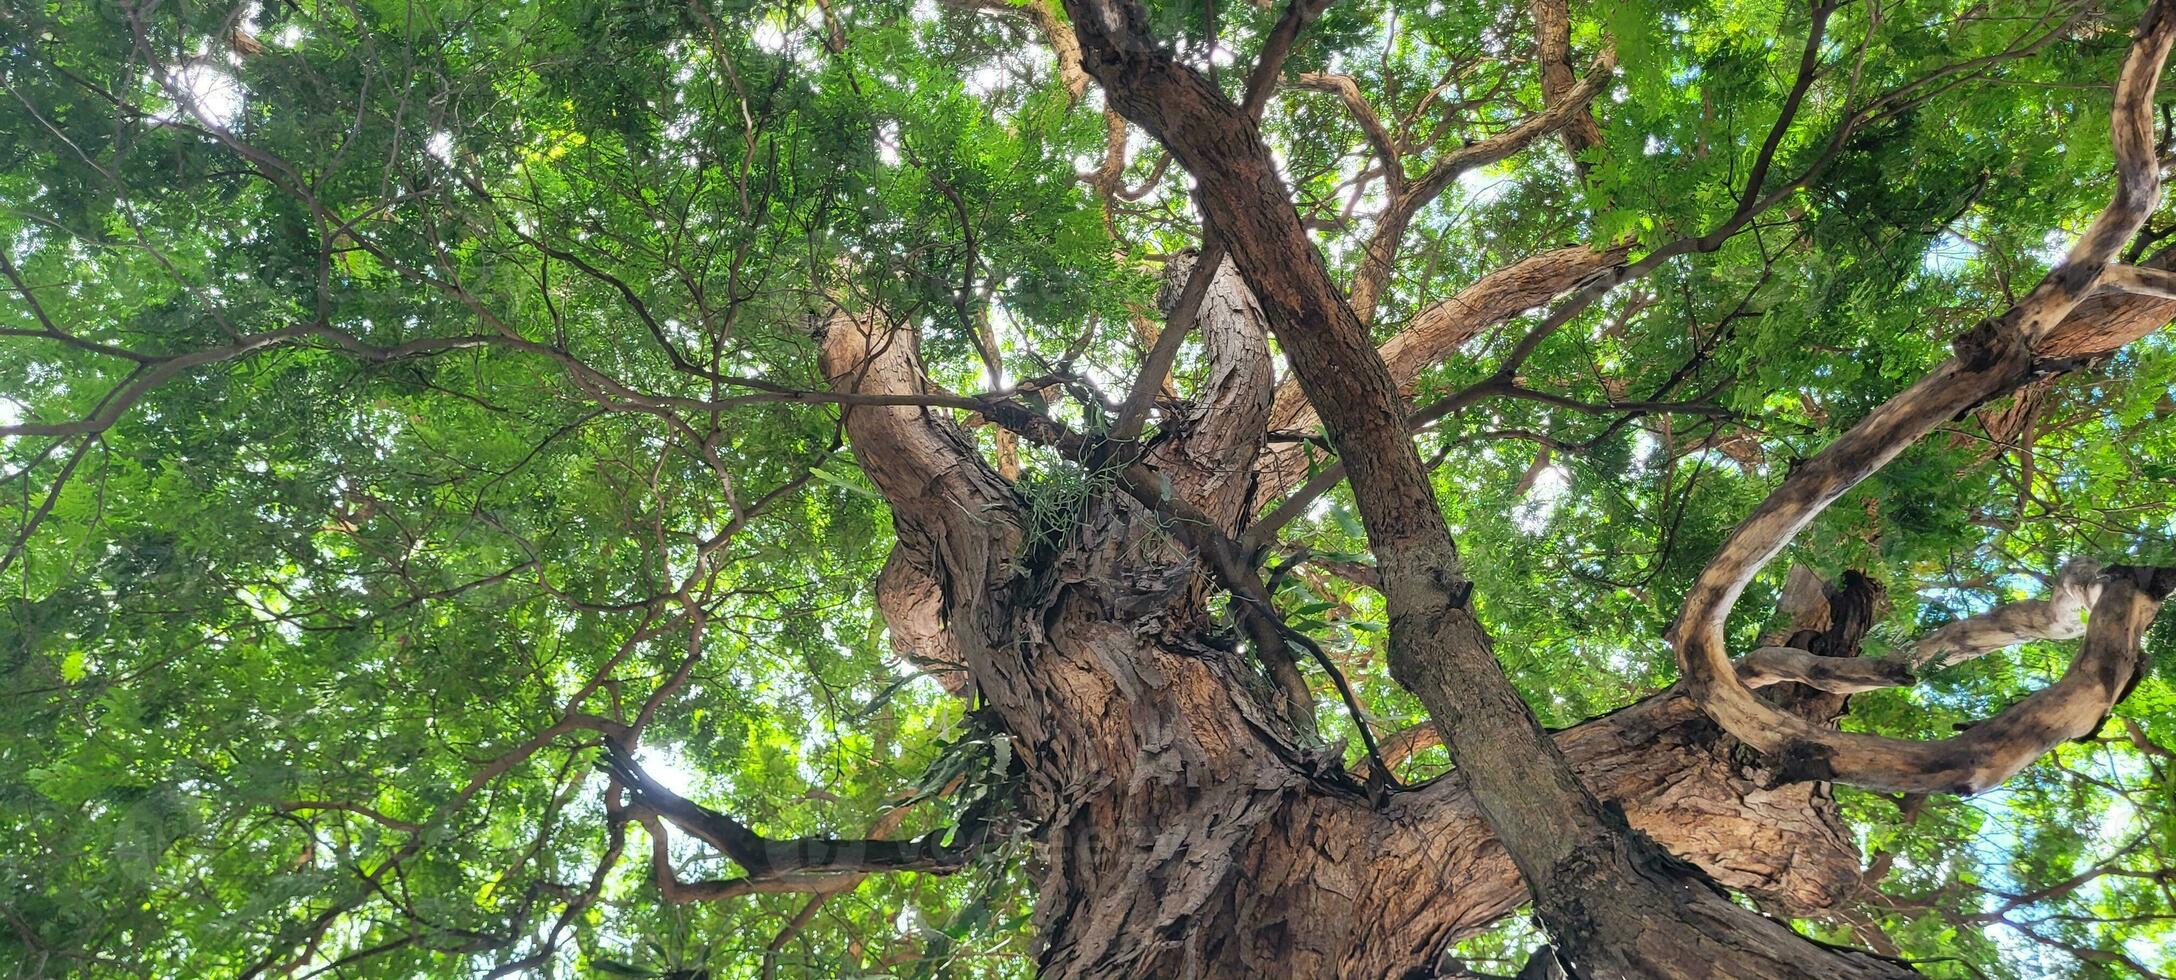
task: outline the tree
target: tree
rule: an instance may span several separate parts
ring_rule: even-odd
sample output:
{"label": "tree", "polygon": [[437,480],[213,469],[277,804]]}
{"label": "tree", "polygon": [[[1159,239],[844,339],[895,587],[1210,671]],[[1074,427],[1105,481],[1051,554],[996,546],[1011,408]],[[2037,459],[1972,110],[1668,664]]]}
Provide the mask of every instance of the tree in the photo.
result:
{"label": "tree", "polygon": [[2,958],[23,975],[437,975],[1658,976],[2161,975],[2176,931],[2176,675],[2153,665],[2155,617],[2176,576],[2176,256],[2160,184],[2173,139],[2157,84],[2176,38],[2176,4],[1432,4],[1154,5],[1135,0],[474,5],[378,1],[349,5],[45,5],[4,10],[0,451],[7,509]]}

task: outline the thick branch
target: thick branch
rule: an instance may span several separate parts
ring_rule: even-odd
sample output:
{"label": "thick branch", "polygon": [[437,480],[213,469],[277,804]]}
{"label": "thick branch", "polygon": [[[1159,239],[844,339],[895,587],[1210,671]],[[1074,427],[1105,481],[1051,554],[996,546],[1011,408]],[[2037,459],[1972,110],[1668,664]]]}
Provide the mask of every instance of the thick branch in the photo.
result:
{"label": "thick branch", "polygon": [[2100,598],[2099,565],[2089,560],[2078,560],[2065,566],[2047,597],[2004,604],[1987,612],[1952,622],[1889,657],[1913,669],[1951,666],[2016,644],[2038,640],[2067,640],[2086,634],[2086,614]]}
{"label": "thick branch", "polygon": [[[2083,300],[2038,346],[2044,356],[2059,358],[2087,358],[2108,354],[2176,320],[2176,298],[2156,294],[2158,290],[2132,290],[2119,287],[2100,291]],[[2176,264],[2176,249],[2163,252],[2139,266],[2124,267],[2128,275],[2164,283],[2172,264]]]}
{"label": "thick branch", "polygon": [[945,621],[943,597],[929,551],[915,547],[895,546],[876,579],[876,598],[886,624],[889,643],[894,653],[925,672],[952,694],[963,697],[972,693],[972,678]]}
{"label": "thick branch", "polygon": [[1155,397],[1167,387],[1170,374],[1184,340],[1193,330],[1215,273],[1221,276],[1225,253],[1220,244],[1211,241],[1206,245],[1206,263],[1184,261],[1166,268],[1167,279],[1176,271],[1184,271],[1183,284],[1174,295],[1167,286],[1160,298],[1176,296],[1168,302],[1161,303],[1168,322],[1157,335],[1111,428],[1111,440],[1122,442],[1136,438],[1142,430]]}
{"label": "thick branch", "polygon": [[2101,281],[2101,286],[2123,293],[2163,300],[2176,300],[2176,273],[2162,269],[2130,265],[2111,265],[2103,275]]}
{"label": "thick branch", "polygon": [[1602,92],[1612,77],[1615,61],[1614,53],[1604,52],[1583,79],[1551,101],[1543,110],[1495,136],[1466,145],[1439,158],[1409,189],[1413,210],[1430,202],[1462,174],[1503,160],[1521,151],[1538,139],[1559,131],[1577,118],[1586,116],[1588,104]]}
{"label": "thick branch", "polygon": [[[1598,251],[1584,245],[1572,245],[1531,256],[1488,274],[1451,297],[1423,309],[1378,351],[1402,396],[1410,398],[1422,372],[1449,357],[1475,337],[1623,265],[1632,247],[1629,242]],[[1289,489],[1306,475],[1308,464],[1305,449],[1287,442],[1264,457],[1258,467],[1258,496],[1265,499]],[[1318,414],[1301,391],[1297,379],[1279,385],[1270,421],[1271,431],[1311,435],[1321,423]]]}
{"label": "thick branch", "polygon": [[1793,647],[1769,646],[1755,649],[1737,661],[1737,675],[1747,687],[1760,688],[1788,682],[1801,684],[1834,694],[1848,694],[1910,685],[1915,679],[1911,671],[1899,663],[1883,659],[1846,659],[1824,656]]}
{"label": "thick branch", "polygon": [[[1704,710],[1728,731],[1761,751],[1783,754],[1801,775],[1892,791],[1973,793],[1988,789],[2067,735],[2049,736],[2098,719],[2128,687],[2122,668],[2136,656],[2116,648],[2133,643],[2166,590],[2157,575],[2119,573],[2104,587],[2080,662],[2057,684],[1956,740],[1922,743],[1826,731],[1775,710],[1739,680],[1723,639],[1723,620],[1754,575],[1827,506],[1940,424],[2031,379],[2036,355],[2096,286],[2120,247],[2138,233],[2159,198],[2159,170],[2153,143],[2153,94],[2176,34],[2176,0],[2156,0],[2145,16],[2116,81],[2111,130],[2118,170],[2116,194],[2063,261],[2015,307],[1958,338],[1957,355],[1875,411],[1788,477],[1736,530],[1696,581],[1678,621],[1679,657],[1688,689]],[[2026,730],[2005,718],[2022,718],[2042,727]]]}
{"label": "thick branch", "polygon": [[[1172,491],[1201,510],[1226,530],[1234,528],[1251,500],[1249,475],[1263,444],[1275,378],[1263,313],[1228,259],[1223,261],[1198,302],[1195,322],[1202,340],[1205,371],[1192,399],[1176,409],[1164,423],[1164,436],[1149,453],[1149,465],[1170,480]],[[1166,270],[1167,284],[1193,278],[1190,257],[1182,257]],[[1178,329],[1175,320],[1166,330]]]}
{"label": "thick branch", "polygon": [[[1554,107],[1573,101],[1576,75],[1572,64],[1569,39],[1570,23],[1568,0],[1532,0],[1530,7],[1536,40],[1536,59],[1539,64],[1541,87],[1545,106]],[[1579,169],[1585,170],[1581,158],[1586,151],[1601,144],[1601,131],[1587,102],[1581,102],[1578,110],[1560,132],[1567,154]]]}
{"label": "thick branch", "polygon": [[1266,38],[1256,64],[1250,73],[1242,101],[1242,110],[1250,116],[1259,118],[1285,62],[1292,52],[1302,32],[1328,8],[1333,0],[1290,0],[1285,12]]}
{"label": "thick branch", "polygon": [[[991,594],[997,563],[1012,553],[1020,532],[1017,500],[1009,484],[984,461],[969,438],[940,410],[914,405],[852,405],[845,409],[844,424],[862,470],[890,504],[898,543],[878,582],[878,597],[896,649],[937,676],[948,688],[965,691],[968,678],[959,672],[969,660],[950,624]],[[914,395],[928,389],[911,328],[887,323],[879,316],[838,313],[820,330],[821,364],[835,391],[860,395]]]}
{"label": "thick branch", "polygon": [[[1825,787],[1815,784],[1765,787],[1767,773],[1746,767],[1684,697],[1666,692],[1551,735],[1584,784],[1598,796],[1621,808],[1632,826],[1722,884],[1755,895],[1765,906],[1794,915],[1817,915],[1844,904],[1857,890],[1860,859]],[[1470,797],[1453,778],[1400,797],[1399,807],[1424,809],[1406,846],[1417,847],[1429,863],[1398,884],[1422,895],[1451,883],[1433,899],[1455,918],[1452,935],[1460,937],[1484,930],[1530,900],[1529,892]],[[1433,725],[1423,725],[1413,732],[1392,735],[1381,743],[1385,757],[1435,744]]]}
{"label": "thick branch", "polygon": [[[1924,743],[1845,735],[1840,753],[1858,784],[1900,792],[1950,792],[1968,796],[1998,786],[2062,742],[2091,736],[2100,730],[2113,706],[2132,690],[2144,669],[2139,640],[2169,592],[2176,589],[2176,568],[2112,568],[2101,584],[2082,648],[2059,680],[1953,738]],[[1782,753],[1791,778],[1827,778],[1829,745],[1787,746]]]}
{"label": "thick branch", "polygon": [[[1746,765],[1732,740],[1719,735],[1680,692],[1667,691],[1552,735],[1588,789],[1622,809],[1632,826],[1725,885],[1755,895],[1765,908],[1795,916],[1830,912],[1858,892],[1860,862],[1825,785],[1768,786],[1772,774]],[[1506,858],[1490,843],[1472,802],[1448,780],[1423,792],[1452,789],[1419,824],[1424,846],[1459,886],[1443,901],[1455,908],[1454,938],[1484,926],[1528,899]],[[1805,586],[1790,633],[1795,644],[1849,663],[1884,599],[1881,587],[1862,576],[1847,574],[1839,587],[1829,588],[1807,573],[1797,577]],[[1383,740],[1386,758],[1435,744],[1433,726],[1423,725]],[[1792,698],[1791,711],[1826,724],[1840,712],[1840,698]]]}

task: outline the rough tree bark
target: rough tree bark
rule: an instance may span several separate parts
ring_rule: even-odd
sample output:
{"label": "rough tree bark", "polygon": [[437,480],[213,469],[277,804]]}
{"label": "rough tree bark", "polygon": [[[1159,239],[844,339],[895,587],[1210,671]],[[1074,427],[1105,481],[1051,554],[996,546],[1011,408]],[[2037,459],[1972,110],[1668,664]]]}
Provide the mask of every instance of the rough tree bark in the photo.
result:
{"label": "rough tree bark", "polygon": [[[1576,974],[1599,976],[1891,977],[1909,972],[1894,961],[1820,946],[1734,904],[1710,881],[1743,891],[1773,911],[1804,916],[1832,907],[1856,886],[1858,862],[1822,782],[1790,782],[1792,758],[1759,763],[1700,710],[1705,687],[1677,688],[1563,732],[1544,733],[1510,687],[1466,601],[1469,587],[1402,420],[1413,377],[1475,333],[1623,264],[1623,250],[1568,249],[1536,257],[1425,314],[1381,352],[1322,267],[1247,114],[1149,41],[1132,4],[1082,0],[1070,5],[1086,71],[1104,85],[1111,106],[1156,135],[1201,182],[1203,212],[1232,257],[1208,280],[1198,319],[1208,371],[1194,403],[1167,405],[1141,465],[1206,528],[1178,528],[1143,495],[1091,484],[1057,520],[1028,506],[939,408],[865,401],[845,409],[846,429],[866,472],[892,506],[899,544],[878,586],[895,645],[958,691],[978,693],[1020,747],[1025,809],[1036,831],[1045,976],[1426,976],[1445,944],[1487,926],[1530,898]],[[1392,669],[1423,701],[1459,767],[1453,777],[1386,796],[1341,768],[1339,748],[1320,745],[1265,661],[1206,615],[1207,579],[1179,540],[1243,533],[1252,510],[1297,477],[1285,455],[1265,450],[1265,433],[1311,426],[1318,417],[1350,471],[1392,615]],[[1913,664],[1851,660],[1878,596],[1868,582],[1848,579],[1808,630],[1726,667],[1741,689],[1763,688],[1761,707],[1802,731],[1828,733],[1848,691],[1908,682]],[[823,368],[837,391],[865,395],[927,394],[913,330],[862,309],[833,315],[820,330]],[[2121,603],[2081,656],[2081,678],[2119,684],[2162,579],[2151,575],[2091,581],[2087,604]],[[2107,316],[2082,324],[2068,307],[2045,318],[2042,345],[2105,351],[2165,321],[2166,289],[2143,271]],[[2058,636],[2033,607],[1928,641],[1944,657],[1973,655],[2004,636]],[[1300,394],[1274,389],[1266,341],[1273,330],[1292,361]],[[2079,600],[2066,585],[2041,612]]]}
{"label": "rough tree bark", "polygon": [[1821,729],[1774,710],[1741,680],[1723,641],[1723,620],[1753,577],[1826,507],[1943,423],[2043,376],[2075,369],[2078,362],[2054,357],[2050,351],[2089,349],[2137,326],[2138,320],[2079,324],[2080,307],[2102,289],[2159,302],[2170,297],[2166,270],[2116,264],[2116,254],[2136,237],[2161,199],[2160,161],[2154,134],[2154,93],[2176,37],[2176,1],[2155,0],[2138,27],[2114,85],[2111,131],[2116,167],[2114,197],[2055,268],[2018,303],[1955,339],[1955,355],[1881,406],[1785,478],[1724,543],[1690,590],[1675,630],[1686,687],[1712,718],[1759,750],[1780,756],[1795,777],[1831,779],[1888,791],[1975,794],[1997,785],[2060,742],[2092,733],[2137,680],[2140,636],[2176,583],[2176,569],[2112,568],[2100,582],[2082,651],[2061,680],[1952,739],[1918,742]]}
{"label": "rough tree bark", "polygon": [[[851,442],[895,510],[900,542],[892,567],[967,570],[929,578],[887,611],[894,624],[925,623],[917,659],[957,658],[1022,747],[1029,816],[1041,828],[1043,968],[1047,976],[1253,976],[1275,968],[1303,976],[1392,976],[1427,967],[1445,944],[1483,929],[1527,901],[1527,889],[1463,783],[1447,779],[1377,804],[1280,717],[1271,686],[1230,641],[1207,630],[1198,602],[1185,601],[1193,575],[1188,557],[1166,547],[1155,517],[1115,493],[1085,507],[1065,541],[1036,544],[1013,497],[940,411],[906,406],[856,406],[846,413]],[[1822,786],[1770,786],[1774,775],[1749,766],[1687,700],[1673,692],[1556,734],[1553,739],[1580,778],[1671,851],[1782,913],[1815,914],[1850,894],[1859,861]],[[899,394],[922,389],[912,333],[871,316],[837,316],[824,329],[824,367],[842,391]],[[1233,399],[1259,413],[1254,430],[1195,426],[1180,438],[1244,482],[1247,447],[1259,445],[1268,386]],[[1260,318],[1243,293],[1207,307],[1201,329],[1240,335],[1214,345],[1247,361],[1266,356]],[[1174,486],[1205,508],[1227,495],[1224,480],[1174,479]]]}
{"label": "rough tree bark", "polygon": [[1893,976],[1909,972],[1897,963],[1816,946],[1774,921],[1739,908],[1699,873],[1670,859],[1582,786],[1556,744],[1546,737],[1496,661],[1487,635],[1471,609],[1455,546],[1405,425],[1404,399],[1355,311],[1334,284],[1304,229],[1253,117],[1232,104],[1207,78],[1176,61],[1149,33],[1141,7],[1123,0],[1080,0],[1067,4],[1089,73],[1102,85],[1112,106],[1162,141],[1199,182],[1200,209],[1258,300],[1346,468],[1377,565],[1390,619],[1389,659],[1393,675],[1425,704],[1479,810],[1528,883],[1538,913],[1570,967],[1585,975]]}

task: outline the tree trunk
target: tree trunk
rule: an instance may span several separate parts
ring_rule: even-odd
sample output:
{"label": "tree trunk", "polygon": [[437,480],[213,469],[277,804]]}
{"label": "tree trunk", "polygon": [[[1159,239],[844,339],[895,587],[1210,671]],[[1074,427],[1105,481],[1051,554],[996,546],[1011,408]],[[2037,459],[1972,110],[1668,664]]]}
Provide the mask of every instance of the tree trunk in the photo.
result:
{"label": "tree trunk", "polygon": [[[1026,778],[1022,806],[1035,830],[1041,970],[1047,977],[1396,976],[1426,973],[1448,944],[1488,927],[1529,900],[1526,887],[1462,781],[1451,777],[1378,801],[1342,770],[1342,753],[1293,728],[1261,667],[1207,617],[1192,559],[1171,546],[1157,518],[1120,493],[1087,496],[1054,538],[1039,537],[1008,488],[939,412],[907,406],[855,406],[846,419],[858,456],[894,507],[900,543],[881,585],[895,640],[919,661],[944,664],[980,693],[1016,744]],[[1584,784],[1668,852],[1784,914],[1815,914],[1849,895],[1860,863],[1823,785],[1777,786],[1683,698],[1668,692],[1552,736]],[[916,391],[920,376],[911,330],[840,316],[825,330],[825,369],[843,390]],[[1252,462],[1244,451],[1194,453],[1218,465],[1175,468],[1174,491],[1206,506],[1228,500]],[[1267,354],[1243,338],[1262,329],[1252,305],[1234,301],[1201,323],[1218,348],[1249,361]],[[1231,395],[1248,412],[1267,413],[1266,385]],[[1190,431],[1208,440],[1233,427],[1203,426]],[[1837,612],[1829,620],[1871,621]]]}
{"label": "tree trunk", "polygon": [[[1038,915],[1044,976],[1396,976],[1427,968],[1449,943],[1488,927],[1528,900],[1525,885],[1460,781],[1451,777],[1378,805],[1336,773],[1337,758],[1304,749],[1274,711],[1270,686],[1229,639],[1210,634],[1168,602],[1185,578],[1183,565],[1158,576],[1125,558],[1151,521],[1135,507],[1101,507],[1036,586],[1017,590],[1011,653],[976,665],[983,693],[1021,747],[1041,875]],[[1666,693],[1554,736],[1586,784],[1662,847],[1783,913],[1813,914],[1848,896],[1860,865],[1824,785],[1765,786],[1772,775],[1740,761],[1729,741],[1682,697]],[[1711,892],[1687,894],[1688,905],[1723,899]]]}
{"label": "tree trunk", "polygon": [[[1077,492],[1027,503],[941,411],[872,400],[849,404],[845,426],[868,475],[891,504],[900,543],[880,585],[895,644],[957,690],[977,692],[1020,748],[1024,810],[1035,833],[1043,973],[1050,977],[1427,976],[1447,945],[1531,900],[1563,972],[1582,977],[1897,977],[1912,973],[1902,962],[1818,944],[1736,904],[1719,884],[1786,915],[1819,914],[1858,887],[1858,862],[1824,787],[1760,765],[1677,689],[1561,733],[1544,733],[1501,669],[1472,606],[1455,545],[1406,427],[1405,397],[1418,366],[1478,330],[1622,261],[1623,253],[1561,250],[1489,285],[1466,319],[1421,322],[1380,353],[1308,239],[1250,113],[1157,45],[1132,0],[1068,0],[1086,71],[1103,85],[1111,107],[1149,130],[1195,177],[1207,227],[1232,260],[1184,291],[1207,300],[1163,329],[1200,330],[1209,371],[1194,404],[1164,405],[1156,440],[1140,448],[1134,423],[1106,441],[1061,432],[1046,440],[1084,464]],[[1319,417],[1358,501],[1389,617],[1391,674],[1422,701],[1458,768],[1438,783],[1387,795],[1354,778],[1312,729],[1313,698],[1292,666],[1246,557],[1232,543],[1256,508],[1300,472],[1287,454],[1263,458],[1265,429]],[[842,313],[823,332],[823,368],[837,389],[860,394],[928,394],[911,329]],[[1726,690],[1780,728],[1828,735],[1842,696],[1772,681],[1810,658],[1771,655],[1756,699],[1713,638],[1690,691]],[[1877,597],[1867,582],[1849,581],[1793,646],[1824,659],[1853,655]],[[1274,396],[1266,338],[1273,327],[1307,405]],[[1253,648],[1209,615],[1204,563],[1213,570]],[[2031,337],[2050,344],[2074,333],[2068,305],[2037,320]],[[1825,665],[1824,673],[1888,684],[1885,672]],[[2082,350],[2138,328],[2128,322],[2079,341]],[[1740,724],[1729,729],[1757,747],[1769,736]],[[1163,377],[1140,377],[1136,391],[1163,391]]]}
{"label": "tree trunk", "polygon": [[1693,868],[1672,861],[1591,793],[1507,679],[1472,605],[1454,541],[1406,425],[1405,397],[1303,227],[1253,114],[1232,103],[1212,81],[1173,58],[1147,28],[1147,13],[1135,0],[1066,0],[1088,71],[1103,87],[1110,106],[1157,137],[1197,180],[1197,201],[1209,229],[1229,251],[1345,468],[1375,562],[1389,620],[1388,662],[1392,676],[1425,704],[1480,812],[1534,892],[1536,912],[1576,976],[1808,978],[1911,975],[1901,963],[1813,944],[1774,920],[1740,909]]}

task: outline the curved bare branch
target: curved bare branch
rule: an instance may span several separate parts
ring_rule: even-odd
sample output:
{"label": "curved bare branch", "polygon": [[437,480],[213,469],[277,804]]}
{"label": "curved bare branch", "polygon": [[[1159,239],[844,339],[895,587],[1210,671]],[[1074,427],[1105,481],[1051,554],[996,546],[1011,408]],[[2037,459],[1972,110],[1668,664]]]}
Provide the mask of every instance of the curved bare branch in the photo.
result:
{"label": "curved bare branch", "polygon": [[[2176,35],[2176,0],[2157,0],[2148,9],[2116,79],[2112,127],[2118,182],[2113,199],[2059,264],[2015,307],[1958,338],[1956,355],[1878,409],[1786,478],[1726,541],[1690,591],[1675,630],[1687,690],[1725,730],[1761,751],[1785,755],[1797,774],[1890,791],[1977,793],[1995,785],[2086,722],[2096,723],[2128,686],[2125,664],[2136,665],[2133,644],[2176,577],[2137,569],[2113,572],[2098,601],[2084,652],[2062,681],[1954,740],[1926,743],[1823,730],[1767,705],[1739,677],[1724,640],[1723,621],[1752,578],[1827,506],[1942,423],[2032,379],[2043,346],[2097,286],[2119,249],[2137,234],[2159,200],[2160,178],[2153,137],[2153,96]],[[2096,696],[2109,699],[2086,711],[2080,707]]]}
{"label": "curved bare branch", "polygon": [[[1227,258],[1210,279],[1193,318],[1202,340],[1205,369],[1195,396],[1165,426],[1170,435],[1148,454],[1151,467],[1171,481],[1172,491],[1210,516],[1222,528],[1234,528],[1253,497],[1250,475],[1265,439],[1275,381],[1264,314]],[[1193,275],[1183,259],[1166,270],[1167,284]]]}
{"label": "curved bare branch", "polygon": [[[862,469],[890,505],[898,544],[877,581],[878,599],[895,649],[958,694],[969,690],[968,656],[951,627],[963,611],[990,594],[996,564],[1011,553],[1020,533],[1018,501],[1009,483],[985,462],[967,435],[944,413],[924,405],[847,405],[842,421]],[[821,368],[837,393],[864,396],[916,396],[929,390],[911,327],[889,323],[879,314],[852,315],[842,311],[832,315],[819,332]]]}
{"label": "curved bare branch", "polygon": [[2087,615],[2102,595],[2101,565],[2083,558],[2065,565],[2046,597],[2003,604],[1986,612],[1947,623],[1919,640],[1879,658],[1841,659],[1790,647],[1764,646],[1745,654],[1737,662],[1737,674],[1748,687],[1757,688],[1790,681],[1841,694],[1910,685],[1923,670],[1952,666],[2025,642],[2074,639],[2087,633]]}

